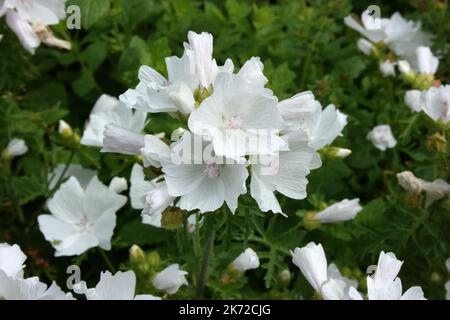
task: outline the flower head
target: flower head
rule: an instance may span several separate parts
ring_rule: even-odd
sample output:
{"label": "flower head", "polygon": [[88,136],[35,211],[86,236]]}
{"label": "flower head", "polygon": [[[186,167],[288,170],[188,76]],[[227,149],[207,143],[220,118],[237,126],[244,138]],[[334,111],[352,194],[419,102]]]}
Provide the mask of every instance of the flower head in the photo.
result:
{"label": "flower head", "polygon": [[63,184],[48,202],[48,207],[51,213],[47,215],[41,215],[38,217],[39,227],[46,239],[51,242],[52,246],[56,249],[55,256],[65,256],[78,255],[93,247],[99,246],[106,250],[110,250],[111,246],[111,239],[116,222],[116,211],[120,209],[126,202],[127,198],[110,190],[99,181],[97,177],[92,178],[87,186],[84,190],[75,177],[71,177],[68,181]]}
{"label": "flower head", "polygon": [[342,221],[353,220],[356,216],[362,209],[361,205],[359,203],[359,199],[357,198],[351,200],[345,199],[339,202],[334,204],[319,212],[313,218],[323,223],[329,223]]}

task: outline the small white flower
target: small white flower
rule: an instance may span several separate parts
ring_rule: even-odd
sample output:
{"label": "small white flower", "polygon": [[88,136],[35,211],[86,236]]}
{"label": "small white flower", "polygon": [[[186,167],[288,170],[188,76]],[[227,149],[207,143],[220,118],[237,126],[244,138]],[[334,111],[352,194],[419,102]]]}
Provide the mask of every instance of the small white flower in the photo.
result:
{"label": "small white flower", "polygon": [[217,156],[238,160],[249,154],[270,154],[279,150],[284,146],[284,142],[277,134],[283,127],[282,119],[276,107],[277,99],[263,87],[252,83],[239,76],[222,73],[217,77],[214,87],[214,92],[206,99],[191,114],[188,121],[190,130],[195,133],[211,140]]}
{"label": "small white flower", "polygon": [[358,49],[366,55],[371,55],[374,45],[369,41],[363,38],[361,38],[357,41],[357,45]]}
{"label": "small white flower", "polygon": [[325,146],[331,144],[337,137],[342,135],[342,131],[347,124],[347,116],[339,111],[335,106],[331,104],[324,109],[318,108],[309,116],[305,120],[301,128],[305,131],[310,141],[309,146],[316,150],[320,150]]}
{"label": "small white flower", "polygon": [[199,89],[209,90],[211,85],[213,86],[216,76],[222,72],[229,73],[233,73],[233,65],[228,59],[223,67],[218,67],[215,60],[212,57],[212,35],[207,33],[197,34],[191,31],[188,33],[189,43],[185,43],[185,50],[182,58],[174,57],[169,57],[165,59],[168,76],[168,80],[155,70],[147,66],[141,66],[138,77],[140,81],[135,89],[130,89],[120,96],[120,100],[134,108],[153,113],[160,112],[179,112],[185,115],[189,114],[195,107],[195,102],[194,93]]}
{"label": "small white flower", "polygon": [[28,151],[28,147],[25,142],[25,141],[21,139],[13,138],[8,144],[5,150],[4,151],[4,155],[9,158],[13,158],[24,154]]}
{"label": "small white flower", "polygon": [[314,216],[314,219],[319,221],[322,223],[329,223],[343,221],[351,220],[355,218],[358,213],[362,210],[362,208],[359,203],[359,199],[358,198],[350,200],[346,199],[334,204],[319,212]]}
{"label": "small white flower", "polygon": [[404,100],[406,105],[410,108],[411,111],[416,112],[420,112],[422,109],[422,92],[418,90],[407,90],[405,94]]}
{"label": "small white flower", "polygon": [[188,280],[184,277],[189,273],[179,269],[179,264],[172,264],[157,274],[152,281],[153,286],[160,291],[164,291],[169,294],[175,294],[179,289],[183,285],[188,285]]}
{"label": "small white flower", "polygon": [[160,182],[158,181],[162,178],[159,177],[151,181],[146,181],[142,166],[138,164],[134,164],[131,174],[130,183],[131,181],[130,194],[131,204],[134,209],[142,209],[142,223],[149,224],[157,227],[161,227],[161,222],[162,214],[166,208],[172,204],[175,198],[169,195],[167,190],[167,186],[164,181]]}
{"label": "small white flower", "polygon": [[[47,180],[48,182],[48,187],[50,191],[55,187],[57,182],[61,179],[62,183],[70,177],[73,176],[77,179],[80,184],[82,188],[85,188],[89,183],[93,177],[97,174],[95,170],[83,168],[80,164],[70,164],[66,169],[66,164],[58,164],[52,172],[48,174]],[[65,171],[63,179],[61,176]]]}
{"label": "small white flower", "polygon": [[399,56],[417,65],[416,48],[422,46],[427,46],[431,45],[431,40],[432,36],[422,31],[420,22],[409,21],[403,18],[400,13],[396,12],[389,18],[380,18],[375,22],[372,15],[371,16],[367,10],[362,13],[361,18],[362,25],[353,18],[349,16],[344,19],[345,24],[359,33],[373,43],[377,43],[382,42],[388,45],[390,49],[394,51]]}
{"label": "small white flower", "polygon": [[98,246],[106,250],[110,250],[111,246],[111,240],[116,222],[116,211],[120,209],[126,202],[127,198],[123,196],[111,191],[99,181],[97,177],[92,178],[85,190],[75,177],[71,177],[68,181],[63,184],[48,202],[48,208],[52,214],[42,215],[38,216],[39,227],[47,241],[51,242],[52,246],[56,249],[55,256],[64,256],[79,255],[90,248]]}
{"label": "small white flower", "polygon": [[367,138],[368,139],[374,144],[374,146],[380,150],[384,151],[388,148],[394,148],[397,143],[397,142],[392,133],[391,129],[389,125],[379,125],[375,127],[368,133]]}
{"label": "small white flower", "polygon": [[21,250],[17,244],[11,245],[4,243],[0,243],[0,270],[4,272],[8,277],[15,278],[21,278],[23,273],[24,263],[27,257]]}
{"label": "small white flower", "polygon": [[[246,168],[246,164],[233,163],[230,159],[226,159],[212,155],[211,158],[204,161],[197,162],[194,149],[188,159],[179,164],[169,158],[162,159],[162,168],[169,195],[173,197],[181,197],[176,206],[184,210],[190,211],[197,209],[202,213],[216,210],[220,208],[225,202],[231,211],[235,213],[238,203],[238,197],[242,194],[246,194],[246,186],[245,182],[248,176],[248,172]],[[171,145],[172,150],[189,145],[195,140],[195,137],[188,132],[186,132],[183,138]],[[210,144],[204,143],[202,147],[202,155],[213,149]]]}
{"label": "small white flower", "polygon": [[381,70],[382,75],[386,77],[389,76],[395,76],[395,63],[392,62],[388,60],[385,60],[385,61],[379,64],[380,72]]}
{"label": "small white flower", "polygon": [[133,112],[131,109],[114,97],[104,94],[103,93],[97,100],[90,114],[89,122],[83,133],[80,143],[84,145],[99,147],[103,147],[104,131],[107,124],[113,124],[125,129],[138,133],[144,129],[146,122],[146,113],[139,110]]}
{"label": "small white flower", "polygon": [[[383,250],[380,254],[376,270],[373,276],[367,276],[368,300],[425,300],[423,292],[421,288],[417,286],[416,287],[412,287],[402,294],[402,287],[401,280],[397,276],[402,266],[403,262],[397,259],[394,253],[384,253]],[[355,289],[351,289],[351,296],[353,300],[362,300],[361,294],[357,293]]]}
{"label": "small white flower", "polygon": [[397,178],[400,185],[408,192],[413,194],[417,194],[423,191],[426,193],[426,201],[425,205],[426,207],[430,206],[433,202],[442,198],[450,194],[450,185],[442,179],[438,179],[431,182],[415,177],[413,173],[409,171],[405,171],[397,174]]}
{"label": "small white flower", "polygon": [[86,283],[82,281],[74,285],[74,291],[78,294],[84,294],[87,300],[161,300],[161,298],[149,294],[145,295],[135,295],[136,279],[135,272],[131,271],[123,272],[120,271],[113,275],[108,271],[100,273],[100,280],[95,288],[87,288]]}
{"label": "small white flower", "polygon": [[128,189],[128,184],[126,179],[122,177],[114,177],[111,181],[108,188],[112,191],[119,194],[120,193]]}
{"label": "small white flower", "polygon": [[343,277],[335,265],[331,264],[327,268],[327,262],[323,248],[321,244],[317,245],[311,241],[305,247],[299,248],[295,248],[294,252],[291,251],[292,257],[292,262],[296,265],[313,288],[326,300],[345,300],[349,299],[348,293],[350,286],[356,284],[353,280]]}
{"label": "small white flower", "polygon": [[428,74],[433,75],[436,73],[439,63],[439,59],[434,56],[429,47],[419,46],[421,47],[416,48],[416,52],[418,64],[418,71],[422,74]]}
{"label": "small white flower", "polygon": [[423,110],[427,115],[435,121],[440,120],[447,124],[450,120],[450,85],[441,85],[439,88],[432,87],[426,91],[424,91],[422,96]]}
{"label": "small white flower", "polygon": [[249,270],[258,268],[260,264],[259,258],[255,251],[250,248],[248,248],[238,256],[232,263],[233,267],[238,271],[243,273]]}

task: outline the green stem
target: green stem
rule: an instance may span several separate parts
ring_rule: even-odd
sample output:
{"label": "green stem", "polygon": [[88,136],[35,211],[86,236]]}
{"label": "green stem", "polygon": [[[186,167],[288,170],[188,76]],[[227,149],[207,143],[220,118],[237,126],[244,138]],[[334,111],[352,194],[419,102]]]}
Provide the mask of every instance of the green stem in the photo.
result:
{"label": "green stem", "polygon": [[[204,248],[203,257],[201,268],[198,277],[198,282],[197,293],[199,298],[202,299],[204,294],[204,290],[206,285],[208,273],[209,262],[211,254],[213,250],[215,231],[214,221],[212,221],[212,217],[208,218],[209,229],[209,233],[207,241]],[[206,221],[206,216],[205,219]]]}
{"label": "green stem", "polygon": [[114,266],[109,258],[103,249],[99,248],[100,255],[101,255],[107,267],[112,273],[116,273],[116,270]]}

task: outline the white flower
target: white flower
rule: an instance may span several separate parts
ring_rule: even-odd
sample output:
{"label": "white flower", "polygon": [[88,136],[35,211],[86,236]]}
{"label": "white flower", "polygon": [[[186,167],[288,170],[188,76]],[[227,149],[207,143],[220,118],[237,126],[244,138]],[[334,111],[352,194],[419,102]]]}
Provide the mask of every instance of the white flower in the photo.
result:
{"label": "white flower", "polygon": [[25,279],[8,277],[1,269],[0,272],[0,300],[70,300],[74,300],[74,299],[71,293],[64,293],[61,289],[54,281],[49,288],[45,283],[40,282],[38,277],[34,277]]}
{"label": "white flower", "polygon": [[36,48],[40,45],[41,41],[50,45],[57,46],[68,49],[71,45],[65,41],[57,39],[53,36],[50,30],[47,26],[56,24],[65,17],[65,0],[35,0],[31,1],[25,0],[5,0],[0,3],[0,16],[6,13],[6,21],[8,25],[17,35],[24,48],[33,54]]}
{"label": "white flower", "polygon": [[28,151],[28,147],[25,142],[25,141],[21,139],[13,138],[8,144],[6,148],[3,152],[4,156],[8,158],[13,158],[24,154]]}
{"label": "white flower", "polygon": [[284,141],[277,136],[278,132],[283,128],[282,120],[277,108],[277,99],[264,88],[246,80],[241,76],[222,73],[217,77],[212,95],[203,101],[191,114],[188,121],[189,127],[192,132],[211,140],[216,155],[238,160],[249,154],[270,154],[279,150],[284,146]]}
{"label": "white flower", "polygon": [[379,67],[381,72],[383,76],[395,76],[395,63],[392,62],[388,60],[385,60],[385,61],[379,64]]}
{"label": "white flower", "polygon": [[312,92],[310,91],[304,91],[306,92],[299,93],[288,99],[283,100],[278,103],[277,107],[284,122],[284,126],[283,131],[288,132],[295,131],[301,129],[304,122],[306,118],[312,116],[312,114],[318,113],[322,108],[320,102],[316,100]]}
{"label": "white flower", "polygon": [[406,105],[410,108],[411,111],[416,112],[420,112],[422,109],[422,92],[418,90],[407,90],[405,94],[404,100]]}
{"label": "white flower", "polygon": [[[233,214],[237,208],[239,195],[246,193],[246,187],[245,182],[248,176],[248,172],[246,168],[246,164],[238,164],[229,159],[225,159],[211,154],[211,158],[200,161],[196,158],[196,148],[190,153],[187,146],[194,142],[197,137],[186,132],[182,139],[172,144],[172,156],[180,146],[187,157],[186,161],[178,163],[178,160],[174,161],[173,157],[162,159],[162,169],[167,186],[168,194],[173,197],[181,197],[176,206],[182,209],[190,211],[197,209],[203,213],[219,209],[225,202]],[[206,143],[200,146],[203,155],[212,150],[211,145]]]}
{"label": "white flower", "polygon": [[167,186],[165,182],[159,182],[160,177],[157,178],[151,181],[146,181],[142,166],[138,164],[134,164],[131,174],[130,183],[131,181],[130,194],[131,204],[134,209],[143,209],[142,214],[142,219],[143,223],[152,225],[157,227],[161,227],[161,220],[163,211],[172,204],[175,198],[169,195],[167,190]]}
{"label": "white flower", "polygon": [[388,45],[398,56],[411,62],[415,66],[417,65],[416,48],[422,46],[429,46],[431,43],[431,35],[424,33],[421,29],[421,24],[404,19],[400,13],[396,12],[389,18],[382,18],[375,21],[366,9],[362,14],[361,19],[362,25],[353,18],[349,16],[344,19],[345,24],[358,32],[373,43],[378,43],[382,41]]}
{"label": "white flower", "polygon": [[337,269],[335,265],[331,265],[327,268],[327,262],[323,248],[321,244],[317,245],[311,241],[305,247],[299,248],[295,248],[294,252],[290,251],[293,257],[292,261],[300,270],[312,287],[326,300],[349,300],[348,293],[350,286],[356,283],[348,278],[343,277]]}
{"label": "white flower", "polygon": [[[82,188],[85,188],[91,180],[96,174],[96,171],[91,169],[84,169],[81,165],[77,164],[69,164],[66,170],[66,164],[58,164],[52,172],[48,174],[47,180],[48,182],[48,186],[49,190],[52,190],[60,179],[63,183],[69,177],[73,176],[77,179],[80,184]],[[63,179],[60,177],[65,171]]]}
{"label": "white flower", "polygon": [[103,147],[101,152],[107,152],[118,153],[128,155],[142,155],[143,157],[145,167],[152,166],[157,167],[161,166],[160,162],[161,158],[168,155],[170,150],[169,146],[164,143],[161,139],[153,135],[145,134],[147,135],[141,135],[119,126],[112,124],[107,124],[104,133]]}
{"label": "white flower", "polygon": [[238,256],[232,263],[233,267],[238,271],[244,273],[245,271],[258,268],[260,264],[259,258],[255,251],[250,248],[248,248]]}
{"label": "white flower", "polygon": [[450,85],[441,85],[439,88],[432,87],[426,91],[424,91],[422,96],[423,110],[427,115],[435,121],[440,120],[447,124],[450,120]]}
{"label": "white flower", "polygon": [[106,124],[113,124],[128,130],[138,133],[144,129],[146,121],[146,113],[139,110],[133,112],[131,109],[114,97],[104,94],[99,97],[90,113],[89,122],[83,133],[80,143],[84,145],[99,147],[103,147],[104,132]]}
{"label": "white flower", "polygon": [[250,188],[252,197],[256,200],[261,211],[265,212],[270,210],[275,213],[283,213],[282,209],[274,193],[277,191],[290,198],[299,200],[307,197],[306,188],[308,181],[306,177],[310,172],[310,170],[319,168],[321,164],[320,156],[308,145],[309,140],[304,136],[298,135],[293,133],[283,137],[289,144],[290,151],[282,151],[277,155],[270,157],[252,157],[252,174]]}
{"label": "white flower", "polygon": [[109,190],[114,192],[116,193],[120,193],[128,189],[128,184],[126,179],[122,177],[114,177],[111,181],[108,188],[109,188]]}
{"label": "white flower", "polygon": [[397,143],[397,142],[392,133],[391,129],[389,125],[379,125],[375,127],[368,133],[367,138],[368,139],[374,144],[374,146],[380,150],[384,151],[388,148],[394,148]]}
{"label": "white flower", "polygon": [[27,257],[21,250],[17,244],[11,245],[4,243],[0,243],[0,270],[4,272],[8,277],[15,278],[21,278],[23,273],[24,263]]}
{"label": "white flower", "polygon": [[418,71],[422,74],[429,74],[433,75],[436,73],[439,63],[439,59],[434,56],[429,47],[428,47],[421,46],[416,48],[417,61],[418,65]]}
{"label": "white flower", "polygon": [[183,285],[188,285],[188,282],[185,277],[189,273],[179,269],[179,264],[172,264],[157,274],[152,281],[153,286],[160,291],[164,291],[169,294],[175,294],[179,289]]}
{"label": "white flower", "polygon": [[95,288],[87,288],[86,283],[82,281],[74,285],[74,291],[78,294],[84,294],[87,300],[161,300],[161,298],[149,294],[145,295],[135,295],[136,279],[135,273],[132,270],[125,272],[118,271],[114,276],[108,271],[100,273],[100,279]]}
{"label": "white flower", "polygon": [[324,109],[319,108],[306,119],[302,128],[306,133],[310,140],[309,144],[313,149],[317,150],[321,149],[325,146],[330,144],[339,136],[340,136],[344,128],[347,124],[347,116],[337,110],[335,106],[331,104]]}
{"label": "white flower", "polygon": [[413,173],[409,171],[405,171],[397,174],[397,178],[400,185],[408,192],[413,194],[417,194],[423,191],[426,193],[426,201],[425,205],[426,207],[430,206],[433,202],[442,198],[450,194],[450,186],[448,183],[441,179],[434,180],[433,182],[429,182],[419,178],[415,177]]}
{"label": "white flower", "polygon": [[362,208],[359,203],[359,199],[358,198],[350,200],[346,199],[334,204],[319,212],[314,216],[314,219],[319,221],[322,223],[329,223],[343,221],[351,220],[355,218],[358,213],[362,210]]}
{"label": "white flower", "polygon": [[179,112],[186,115],[190,113],[195,107],[195,100],[194,95],[197,89],[202,89],[209,90],[217,75],[222,72],[232,73],[233,66],[230,60],[227,60],[224,67],[218,67],[215,60],[212,57],[212,35],[206,33],[196,34],[191,31],[188,34],[189,43],[185,43],[185,52],[181,58],[175,57],[170,57],[166,58],[166,64],[168,75],[168,79],[165,78],[155,70],[147,66],[144,66],[140,68],[138,77],[140,81],[135,89],[130,89],[120,96],[120,100],[134,108],[153,113],[158,112]]}
{"label": "white flower", "polygon": [[381,41],[386,38],[386,34],[383,30],[374,28],[371,24],[371,17],[367,10],[362,13],[361,18],[362,25],[356,21],[352,16],[348,16],[344,19],[344,23],[351,28],[358,32],[366,38],[372,42],[376,43]]}
{"label": "white flower", "polygon": [[357,46],[360,51],[367,55],[370,55],[372,52],[374,46],[373,45],[371,42],[363,38],[360,38],[357,42]]}
{"label": "white flower", "polygon": [[127,198],[123,196],[111,191],[99,181],[97,177],[92,178],[87,186],[84,190],[75,177],[71,177],[68,181],[63,184],[48,202],[48,207],[52,215],[41,215],[38,217],[39,227],[46,239],[51,242],[52,246],[56,249],[55,256],[64,256],[79,255],[90,248],[98,246],[106,250],[110,250],[111,246],[111,240],[116,222],[116,211],[120,209],[126,202]]}
{"label": "white flower", "polygon": [[[412,287],[402,294],[402,287],[401,280],[397,276],[401,268],[403,262],[397,259],[394,253],[386,253],[382,251],[380,254],[376,270],[373,276],[367,276],[368,300],[425,300],[423,292],[421,288],[417,286],[416,287]],[[360,294],[354,289],[350,289],[350,294],[353,300],[361,300],[362,298]]]}

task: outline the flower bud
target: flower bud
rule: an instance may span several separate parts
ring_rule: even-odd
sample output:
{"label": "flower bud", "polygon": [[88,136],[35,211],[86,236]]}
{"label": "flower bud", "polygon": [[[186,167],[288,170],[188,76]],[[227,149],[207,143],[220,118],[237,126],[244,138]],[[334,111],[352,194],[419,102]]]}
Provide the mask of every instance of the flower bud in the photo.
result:
{"label": "flower bud", "polygon": [[277,278],[278,282],[281,287],[285,287],[288,286],[291,280],[291,274],[289,270],[288,269],[284,269],[279,273]]}
{"label": "flower bud", "polygon": [[349,156],[352,152],[351,150],[346,148],[332,147],[325,147],[320,150],[320,153],[324,156],[328,158],[341,159],[343,159]]}
{"label": "flower bud", "polygon": [[255,251],[251,248],[247,248],[244,252],[239,255],[232,263],[232,267],[236,270],[242,273],[246,272],[245,271],[258,268],[260,264],[259,258]]}
{"label": "flower bud", "polygon": [[162,216],[161,222],[161,226],[166,229],[173,230],[179,229],[183,226],[185,219],[185,217],[184,212],[175,208],[169,208],[167,209],[166,209]]}
{"label": "flower bud", "polygon": [[135,264],[139,264],[144,262],[146,257],[145,252],[137,245],[133,245],[129,250],[129,258],[131,263]]}
{"label": "flower bud", "polygon": [[432,135],[427,136],[425,145],[430,152],[435,152],[442,153],[446,151],[447,149],[447,142],[445,136],[438,132],[437,132]]}
{"label": "flower bud", "polygon": [[2,154],[2,158],[6,160],[12,159],[13,158],[24,154],[28,151],[28,147],[25,142],[25,141],[21,139],[14,138],[8,143],[7,147],[3,150]]}
{"label": "flower bud", "polygon": [[152,267],[159,266],[161,262],[161,259],[159,254],[157,251],[153,251],[146,254],[146,261],[148,264],[148,265]]}
{"label": "flower bud", "polygon": [[307,213],[306,213],[304,217],[303,218],[303,224],[304,228],[311,231],[319,227],[321,222],[315,219],[316,211],[311,211]]}
{"label": "flower bud", "polygon": [[120,193],[126,190],[127,190],[128,186],[127,181],[125,178],[121,177],[114,177],[111,181],[108,189],[116,193]]}
{"label": "flower bud", "polygon": [[59,120],[59,124],[58,129],[59,134],[65,138],[69,138],[72,137],[73,133],[73,131],[71,127],[68,123],[63,120]]}

